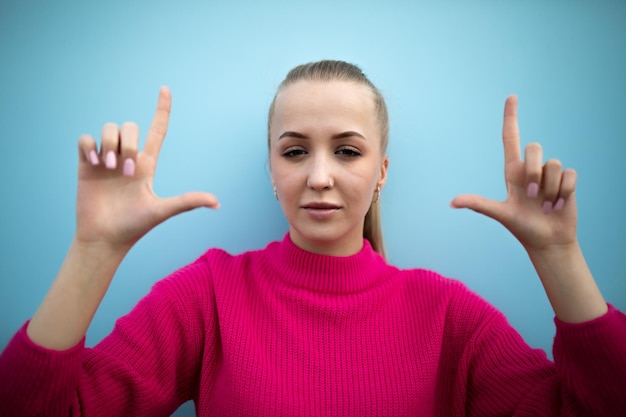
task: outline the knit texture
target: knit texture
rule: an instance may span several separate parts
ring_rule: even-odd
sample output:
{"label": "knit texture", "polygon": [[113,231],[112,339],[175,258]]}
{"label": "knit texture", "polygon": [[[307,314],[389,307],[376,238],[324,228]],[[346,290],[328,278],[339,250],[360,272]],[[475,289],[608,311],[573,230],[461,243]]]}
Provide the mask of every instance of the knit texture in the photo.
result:
{"label": "knit texture", "polygon": [[555,364],[549,361],[543,351],[531,349],[498,311],[459,282],[426,270],[400,270],[387,264],[365,240],[363,250],[349,258],[312,254],[295,246],[287,236],[280,242],[272,242],[264,249],[233,256],[219,249],[208,250],[202,257],[157,283],[129,314],[118,320],[112,333],[93,348],[84,348],[84,343],[62,352],[45,349],[30,341],[23,325],[0,356],[0,416],[170,416],[185,400],[194,400],[198,416],[615,416],[626,410],[626,316],[609,305],[609,312],[596,320],[576,325],[556,321],[557,331],[554,347]]}

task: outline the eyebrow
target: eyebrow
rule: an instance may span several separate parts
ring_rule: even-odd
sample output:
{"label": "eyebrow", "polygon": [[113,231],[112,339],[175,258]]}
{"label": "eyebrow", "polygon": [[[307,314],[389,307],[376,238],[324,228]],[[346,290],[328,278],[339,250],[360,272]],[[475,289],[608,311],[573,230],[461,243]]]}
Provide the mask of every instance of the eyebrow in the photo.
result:
{"label": "eyebrow", "polygon": [[[357,132],[353,131],[348,131],[333,135],[331,139],[342,139],[356,136],[361,138],[366,139],[363,135]],[[277,140],[280,140],[285,137],[291,137],[301,139],[309,139],[309,137],[299,132],[291,131],[286,131],[279,136]]]}

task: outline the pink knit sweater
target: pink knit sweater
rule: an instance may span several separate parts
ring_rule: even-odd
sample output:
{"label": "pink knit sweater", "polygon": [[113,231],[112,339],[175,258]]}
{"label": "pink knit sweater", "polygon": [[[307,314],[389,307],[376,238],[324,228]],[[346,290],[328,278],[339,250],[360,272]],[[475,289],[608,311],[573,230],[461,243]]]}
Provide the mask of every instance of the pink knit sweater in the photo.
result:
{"label": "pink knit sweater", "polygon": [[626,315],[611,307],[606,315],[578,326],[556,321],[557,333],[554,345],[555,364],[548,360],[543,351],[530,349],[500,313],[459,282],[425,270],[400,270],[387,264],[365,241],[364,248],[354,256],[342,258],[312,254],[296,247],[287,236],[282,242],[270,243],[266,249],[233,256],[215,248],[154,286],[151,292],[126,316],[118,320],[113,332],[94,348],[86,349],[83,343],[62,353],[42,348],[29,341],[24,328],[20,329],[0,357],[0,416],[168,416],[183,402],[194,399],[198,416],[382,416],[617,416],[626,411]]}

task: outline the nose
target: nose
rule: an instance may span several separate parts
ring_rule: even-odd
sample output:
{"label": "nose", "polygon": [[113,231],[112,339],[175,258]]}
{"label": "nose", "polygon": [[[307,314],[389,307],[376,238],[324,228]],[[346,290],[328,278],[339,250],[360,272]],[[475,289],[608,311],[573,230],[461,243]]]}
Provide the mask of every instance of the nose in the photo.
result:
{"label": "nose", "polygon": [[310,163],[307,181],[307,186],[312,189],[319,190],[329,189],[334,186],[334,182],[331,163],[323,156],[316,156],[315,158],[311,158]]}

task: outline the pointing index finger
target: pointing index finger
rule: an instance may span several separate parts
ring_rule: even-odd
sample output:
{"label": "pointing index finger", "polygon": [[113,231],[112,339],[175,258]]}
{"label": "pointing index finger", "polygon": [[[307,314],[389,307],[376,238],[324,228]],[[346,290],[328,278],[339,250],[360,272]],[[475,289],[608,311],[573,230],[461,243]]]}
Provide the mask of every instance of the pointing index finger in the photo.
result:
{"label": "pointing index finger", "polygon": [[502,133],[504,149],[505,164],[521,160],[520,139],[517,115],[517,96],[512,95],[507,98],[505,103],[503,125]]}
{"label": "pointing index finger", "polygon": [[144,147],[145,152],[155,158],[157,157],[164,139],[167,132],[171,108],[171,93],[168,87],[164,86],[160,89],[157,106],[150,128],[147,135],[146,143]]}

